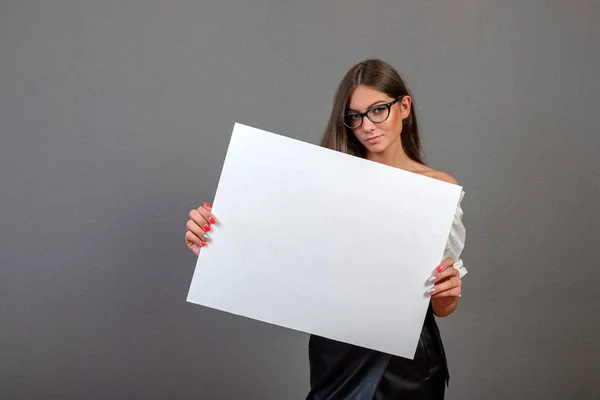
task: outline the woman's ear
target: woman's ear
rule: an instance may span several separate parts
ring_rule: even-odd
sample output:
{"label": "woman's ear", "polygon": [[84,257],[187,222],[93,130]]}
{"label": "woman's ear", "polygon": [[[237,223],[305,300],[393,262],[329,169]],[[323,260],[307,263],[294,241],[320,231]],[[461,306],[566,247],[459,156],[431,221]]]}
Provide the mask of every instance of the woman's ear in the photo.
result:
{"label": "woman's ear", "polygon": [[400,103],[401,115],[403,120],[409,117],[410,115],[412,100],[410,96],[406,95],[401,99],[399,103]]}

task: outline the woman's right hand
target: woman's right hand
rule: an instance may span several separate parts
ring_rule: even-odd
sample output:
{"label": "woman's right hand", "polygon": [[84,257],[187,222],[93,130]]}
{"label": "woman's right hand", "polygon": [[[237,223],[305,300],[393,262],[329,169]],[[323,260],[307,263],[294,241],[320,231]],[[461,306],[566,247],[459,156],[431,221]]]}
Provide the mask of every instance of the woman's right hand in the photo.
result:
{"label": "woman's right hand", "polygon": [[190,219],[186,223],[187,230],[185,234],[185,242],[189,249],[198,257],[201,248],[206,246],[211,237],[207,234],[212,230],[212,225],[216,223],[216,220],[214,216],[211,212],[212,206],[208,203],[204,201],[204,205],[190,211],[189,214]]}

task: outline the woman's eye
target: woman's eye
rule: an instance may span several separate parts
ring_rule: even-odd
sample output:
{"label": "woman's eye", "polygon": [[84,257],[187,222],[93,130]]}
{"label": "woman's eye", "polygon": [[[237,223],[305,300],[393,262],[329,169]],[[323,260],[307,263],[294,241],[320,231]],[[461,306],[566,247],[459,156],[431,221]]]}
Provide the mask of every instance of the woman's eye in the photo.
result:
{"label": "woman's eye", "polygon": [[371,111],[375,114],[379,114],[383,113],[386,108],[387,107],[376,107]]}
{"label": "woman's eye", "polygon": [[348,114],[347,118],[348,117],[351,120],[357,120],[359,119],[359,115],[357,114]]}

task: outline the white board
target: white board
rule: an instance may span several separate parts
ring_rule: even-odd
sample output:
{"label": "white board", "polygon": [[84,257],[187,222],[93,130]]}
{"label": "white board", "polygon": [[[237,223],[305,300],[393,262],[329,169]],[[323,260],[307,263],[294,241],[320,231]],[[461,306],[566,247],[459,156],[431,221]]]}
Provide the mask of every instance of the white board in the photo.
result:
{"label": "white board", "polygon": [[426,291],[431,285],[427,280],[441,260],[462,187],[239,124],[235,124],[213,205],[213,212],[218,221],[211,232],[212,241],[200,252],[188,296],[189,302],[297,330],[412,359],[415,353],[430,298]]}

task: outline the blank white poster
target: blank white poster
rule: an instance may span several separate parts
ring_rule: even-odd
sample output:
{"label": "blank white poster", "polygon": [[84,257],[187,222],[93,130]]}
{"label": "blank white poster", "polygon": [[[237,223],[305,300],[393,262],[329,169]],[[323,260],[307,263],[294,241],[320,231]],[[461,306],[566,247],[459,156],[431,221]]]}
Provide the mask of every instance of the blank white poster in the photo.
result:
{"label": "blank white poster", "polygon": [[462,188],[458,186],[243,125],[235,124],[213,205],[213,212],[218,221],[210,233],[212,241],[200,251],[187,300],[201,305],[289,328],[412,359],[415,353],[430,298],[425,290],[432,285],[427,280],[441,261]]}

